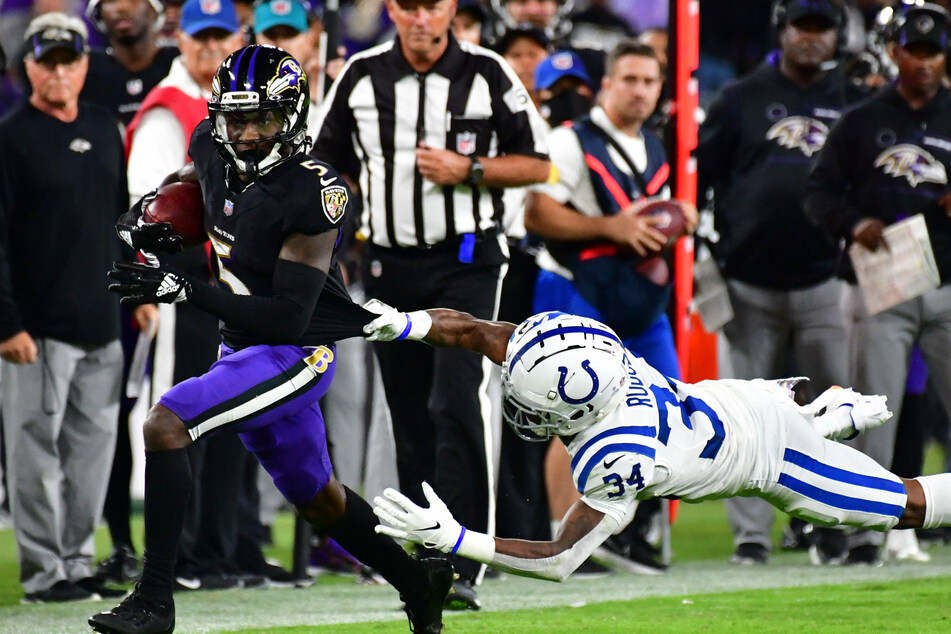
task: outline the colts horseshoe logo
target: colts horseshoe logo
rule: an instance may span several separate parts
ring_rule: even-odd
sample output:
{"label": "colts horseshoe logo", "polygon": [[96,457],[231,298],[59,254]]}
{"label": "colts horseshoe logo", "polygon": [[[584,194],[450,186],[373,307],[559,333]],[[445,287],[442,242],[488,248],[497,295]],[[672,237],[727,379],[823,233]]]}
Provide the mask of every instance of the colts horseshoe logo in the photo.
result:
{"label": "colts horseshoe logo", "polygon": [[596,373],[590,369],[590,364],[589,360],[585,360],[581,364],[582,369],[590,376],[593,384],[590,393],[579,399],[575,399],[568,396],[565,391],[565,383],[568,373],[568,369],[562,365],[558,368],[560,376],[557,388],[559,395],[564,402],[574,405],[581,404],[587,402],[597,394],[599,387],[599,379]]}

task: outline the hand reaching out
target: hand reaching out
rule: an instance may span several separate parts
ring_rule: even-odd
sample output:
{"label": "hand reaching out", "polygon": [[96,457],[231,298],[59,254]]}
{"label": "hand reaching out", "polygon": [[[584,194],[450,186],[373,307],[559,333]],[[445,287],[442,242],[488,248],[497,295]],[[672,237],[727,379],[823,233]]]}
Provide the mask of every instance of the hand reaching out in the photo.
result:
{"label": "hand reaching out", "polygon": [[400,539],[406,539],[430,548],[434,548],[446,553],[452,553],[461,541],[465,531],[454,518],[443,501],[439,497],[428,483],[424,481],[422,487],[424,495],[429,503],[429,508],[422,508],[401,493],[391,488],[387,488],[382,495],[374,498],[374,512],[384,523],[375,527],[376,532]]}

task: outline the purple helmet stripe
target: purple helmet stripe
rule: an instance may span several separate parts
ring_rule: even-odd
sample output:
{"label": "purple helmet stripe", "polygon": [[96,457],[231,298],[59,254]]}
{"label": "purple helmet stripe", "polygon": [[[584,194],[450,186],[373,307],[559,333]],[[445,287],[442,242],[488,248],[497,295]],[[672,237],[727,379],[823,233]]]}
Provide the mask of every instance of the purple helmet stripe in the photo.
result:
{"label": "purple helmet stripe", "polygon": [[261,49],[260,47],[254,47],[254,51],[251,58],[248,72],[247,76],[249,81],[254,81],[255,76],[254,72],[255,62],[257,56]]}
{"label": "purple helmet stripe", "polygon": [[231,81],[230,91],[237,91],[237,79],[239,72],[242,58],[248,49],[244,48],[240,53],[236,60],[234,65],[231,71],[232,80]]}

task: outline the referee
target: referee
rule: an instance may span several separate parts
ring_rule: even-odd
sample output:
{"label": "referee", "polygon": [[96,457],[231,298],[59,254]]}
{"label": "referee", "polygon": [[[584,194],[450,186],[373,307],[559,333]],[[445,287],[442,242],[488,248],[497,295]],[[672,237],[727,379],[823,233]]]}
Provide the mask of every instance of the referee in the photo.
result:
{"label": "referee", "polygon": [[[449,31],[457,0],[386,0],[387,11],[398,32],[395,40],[353,56],[332,87],[319,113],[313,156],[331,164],[358,183],[363,197],[361,232],[368,242],[362,265],[366,294],[407,312],[438,305],[463,311],[484,319],[494,319],[508,255],[499,227],[503,214],[502,189],[546,181],[550,171],[543,124],[520,80],[499,56],[483,48],[456,40]],[[393,422],[400,487],[413,501],[425,505],[420,482],[429,481],[461,523],[475,530],[494,530],[494,472],[487,449],[494,446],[487,386],[489,365],[476,354],[458,349],[436,349],[408,342],[376,347]],[[472,587],[482,565],[460,557],[453,562],[460,576],[446,601],[450,609],[478,609],[481,605]]]}

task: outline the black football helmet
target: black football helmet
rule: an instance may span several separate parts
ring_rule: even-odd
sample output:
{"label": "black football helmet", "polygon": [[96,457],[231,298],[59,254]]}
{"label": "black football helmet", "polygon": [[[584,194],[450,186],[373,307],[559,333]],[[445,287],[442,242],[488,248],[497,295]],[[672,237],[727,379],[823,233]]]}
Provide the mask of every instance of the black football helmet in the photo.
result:
{"label": "black football helmet", "polygon": [[[307,77],[297,60],[280,48],[258,45],[251,45],[234,52],[224,60],[213,79],[211,99],[208,104],[216,149],[224,161],[240,174],[255,179],[294,155],[305,150],[307,141],[306,130],[310,101]],[[251,136],[246,136],[249,125],[252,132]]]}

